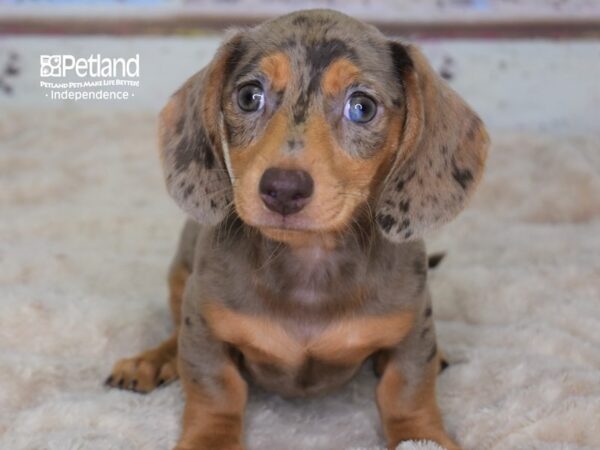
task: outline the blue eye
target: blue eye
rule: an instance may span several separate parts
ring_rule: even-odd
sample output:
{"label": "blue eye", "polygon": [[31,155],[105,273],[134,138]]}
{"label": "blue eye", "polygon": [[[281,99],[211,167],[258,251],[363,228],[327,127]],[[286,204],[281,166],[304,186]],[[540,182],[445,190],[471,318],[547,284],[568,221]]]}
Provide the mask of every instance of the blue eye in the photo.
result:
{"label": "blue eye", "polygon": [[244,112],[254,112],[263,108],[264,104],[264,92],[261,86],[256,83],[249,83],[240,87],[238,91],[237,98],[238,105]]}
{"label": "blue eye", "polygon": [[373,119],[377,111],[377,105],[373,99],[362,93],[358,92],[350,97],[347,101],[344,108],[344,116],[349,120],[356,123],[366,123]]}

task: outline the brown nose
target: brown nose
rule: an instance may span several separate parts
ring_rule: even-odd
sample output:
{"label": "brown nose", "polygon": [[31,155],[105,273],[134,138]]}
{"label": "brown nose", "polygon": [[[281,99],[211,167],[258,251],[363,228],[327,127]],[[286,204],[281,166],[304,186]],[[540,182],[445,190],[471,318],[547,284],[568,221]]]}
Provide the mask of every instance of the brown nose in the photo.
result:
{"label": "brown nose", "polygon": [[260,195],[267,208],[284,216],[293,214],[299,211],[308,203],[313,192],[314,183],[310,174],[302,170],[288,170],[276,168],[269,168],[263,174],[259,183],[259,189]]}

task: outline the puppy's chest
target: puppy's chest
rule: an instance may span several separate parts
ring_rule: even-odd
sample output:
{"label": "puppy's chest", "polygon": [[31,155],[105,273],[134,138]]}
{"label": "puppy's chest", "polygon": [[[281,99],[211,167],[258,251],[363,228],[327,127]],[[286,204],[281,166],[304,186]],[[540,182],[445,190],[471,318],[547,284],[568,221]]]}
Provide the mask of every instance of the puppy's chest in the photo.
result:
{"label": "puppy's chest", "polygon": [[257,382],[268,389],[277,391],[284,395],[312,395],[336,387],[347,381],[356,371],[364,360],[376,351],[397,345],[412,327],[413,317],[411,312],[405,311],[382,315],[350,316],[322,323],[300,323],[292,317],[280,318],[242,313],[213,303],[204,309],[203,314],[209,326],[217,338],[237,349],[243,356],[243,364]]}

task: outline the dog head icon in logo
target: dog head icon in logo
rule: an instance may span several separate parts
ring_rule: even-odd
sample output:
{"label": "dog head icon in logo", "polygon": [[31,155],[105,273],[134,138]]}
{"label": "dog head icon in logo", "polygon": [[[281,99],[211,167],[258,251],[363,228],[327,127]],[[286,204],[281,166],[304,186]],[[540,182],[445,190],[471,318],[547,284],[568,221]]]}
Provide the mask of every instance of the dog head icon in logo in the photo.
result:
{"label": "dog head icon in logo", "polygon": [[62,76],[61,58],[60,55],[40,55],[40,77],[58,77]]}

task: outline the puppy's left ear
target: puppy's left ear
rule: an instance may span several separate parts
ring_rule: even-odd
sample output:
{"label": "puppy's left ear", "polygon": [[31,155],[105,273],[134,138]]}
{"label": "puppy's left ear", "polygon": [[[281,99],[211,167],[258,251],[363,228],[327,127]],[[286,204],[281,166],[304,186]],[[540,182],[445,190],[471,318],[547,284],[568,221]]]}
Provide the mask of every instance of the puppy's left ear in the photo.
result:
{"label": "puppy's left ear", "polygon": [[382,233],[391,241],[400,242],[418,237],[428,230],[436,228],[455,217],[463,208],[481,178],[489,144],[489,139],[483,123],[467,104],[436,73],[419,50],[412,46],[391,41],[390,50],[397,76],[404,91],[404,99],[406,106],[406,116],[403,133],[392,167],[385,180],[376,206],[376,220]]}

